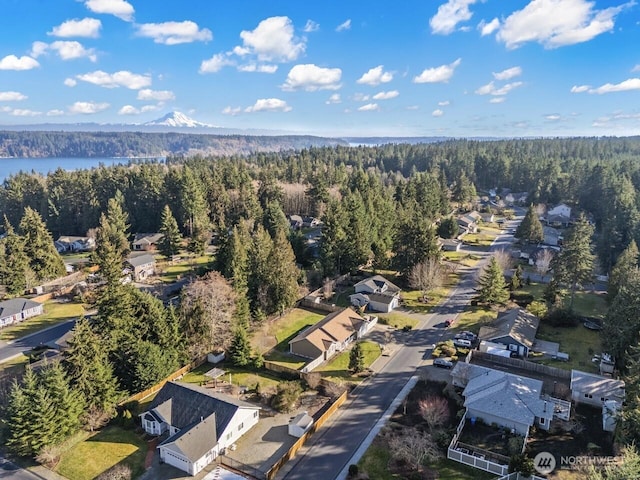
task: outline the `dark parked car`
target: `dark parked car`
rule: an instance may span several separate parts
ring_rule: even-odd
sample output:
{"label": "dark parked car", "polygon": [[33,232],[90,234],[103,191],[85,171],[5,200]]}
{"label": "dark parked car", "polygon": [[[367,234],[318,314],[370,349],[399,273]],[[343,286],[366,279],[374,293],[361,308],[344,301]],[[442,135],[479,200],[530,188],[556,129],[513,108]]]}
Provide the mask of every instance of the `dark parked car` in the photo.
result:
{"label": "dark parked car", "polygon": [[433,365],[437,367],[450,369],[453,368],[453,363],[450,361],[443,358],[436,358],[433,363]]}

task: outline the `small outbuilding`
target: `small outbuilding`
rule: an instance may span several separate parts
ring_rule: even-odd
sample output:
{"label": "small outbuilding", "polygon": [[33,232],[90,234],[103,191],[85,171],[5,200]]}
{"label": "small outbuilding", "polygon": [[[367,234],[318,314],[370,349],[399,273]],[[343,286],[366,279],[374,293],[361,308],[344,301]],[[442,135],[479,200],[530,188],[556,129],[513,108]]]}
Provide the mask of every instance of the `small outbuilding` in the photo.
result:
{"label": "small outbuilding", "polygon": [[313,424],[313,418],[306,411],[299,414],[291,420],[288,426],[288,433],[292,436],[298,438],[302,437],[305,433],[309,431]]}

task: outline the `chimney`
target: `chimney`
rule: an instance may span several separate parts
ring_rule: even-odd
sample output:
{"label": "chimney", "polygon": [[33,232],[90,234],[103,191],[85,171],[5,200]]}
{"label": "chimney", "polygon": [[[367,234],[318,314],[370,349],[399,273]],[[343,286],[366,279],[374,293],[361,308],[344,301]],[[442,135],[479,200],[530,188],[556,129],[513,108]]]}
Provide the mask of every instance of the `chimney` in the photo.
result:
{"label": "chimney", "polygon": [[543,412],[546,412],[547,405],[547,401],[545,399],[544,404]]}

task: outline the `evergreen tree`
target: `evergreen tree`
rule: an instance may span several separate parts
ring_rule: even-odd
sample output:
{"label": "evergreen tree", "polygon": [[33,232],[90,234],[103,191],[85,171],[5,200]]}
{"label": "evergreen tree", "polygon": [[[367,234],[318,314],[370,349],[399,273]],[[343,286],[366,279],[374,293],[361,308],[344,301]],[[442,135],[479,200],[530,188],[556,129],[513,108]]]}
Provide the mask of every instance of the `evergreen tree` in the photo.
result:
{"label": "evergreen tree", "polygon": [[459,227],[457,222],[455,218],[451,217],[447,217],[441,221],[437,231],[438,235],[442,238],[448,239],[457,237],[459,233]]}
{"label": "evergreen tree", "polygon": [[182,215],[182,221],[188,235],[192,240],[195,238],[197,242],[198,235],[202,235],[209,229],[208,212],[208,205],[204,193],[203,186],[190,166],[184,166],[180,183],[180,203]]}
{"label": "evergreen tree", "polygon": [[273,251],[273,240],[260,224],[254,233],[250,253],[250,257],[248,283],[248,291],[252,313],[256,316],[261,316],[258,314],[268,314],[273,312],[273,300],[270,295],[269,288],[272,277],[271,274],[275,262],[270,257]]}
{"label": "evergreen tree", "polygon": [[242,222],[234,227],[230,235],[222,232],[223,240],[217,256],[218,269],[227,279],[233,283],[234,288],[239,287],[246,286],[249,268],[249,248],[251,244],[251,237],[244,222]]}
{"label": "evergreen tree", "polygon": [[503,273],[495,257],[491,257],[490,261],[479,280],[478,297],[480,302],[488,304],[505,304],[509,298],[509,293],[506,288],[506,284]]}
{"label": "evergreen tree", "polygon": [[344,254],[348,233],[348,218],[347,213],[340,202],[332,198],[327,205],[323,220],[324,226],[322,230],[322,237],[320,257],[325,276],[331,276],[335,273],[343,274],[349,271],[349,266]]}
{"label": "evergreen tree", "polygon": [[68,379],[64,370],[58,361],[44,367],[38,375],[43,388],[46,390],[51,400],[54,417],[49,419],[55,426],[52,444],[58,443],[76,432],[80,427],[80,418],[84,411],[85,407],[85,401],[83,395],[77,390],[70,387]]}
{"label": "evergreen tree", "polygon": [[29,265],[35,274],[38,281],[45,281],[65,275],[65,267],[62,258],[58,253],[55,248],[52,236],[46,227],[39,213],[31,208],[27,206],[19,226],[21,235],[24,242],[24,252],[29,261]]}
{"label": "evergreen tree", "polygon": [[266,206],[263,213],[263,225],[270,235],[274,238],[278,230],[282,230],[284,233],[288,233],[289,229],[289,223],[279,203],[275,201],[271,201]]}
{"label": "evergreen tree", "polygon": [[427,220],[423,218],[410,218],[406,217],[398,225],[394,239],[394,247],[395,255],[393,262],[396,269],[402,273],[405,277],[409,275],[414,266],[430,258],[440,258],[440,250],[436,242],[437,239],[433,228]]}
{"label": "evergreen tree", "polygon": [[523,272],[522,265],[518,264],[511,278],[509,287],[511,291],[519,290],[523,284]]}
{"label": "evergreen tree", "polygon": [[552,262],[554,274],[554,279],[558,282],[569,286],[571,294],[570,299],[569,309],[573,309],[573,303],[576,291],[578,287],[592,280],[595,256],[591,253],[591,241],[594,231],[593,226],[588,223],[585,217],[581,215],[577,222],[569,230],[563,243],[563,248],[554,258]]}
{"label": "evergreen tree", "polygon": [[161,218],[161,224],[159,232],[164,235],[159,244],[159,252],[168,259],[179,253],[181,248],[182,239],[177,222],[172,213],[168,205],[165,205]]}
{"label": "evergreen tree", "polygon": [[89,408],[97,408],[104,412],[111,412],[120,396],[117,381],[114,374],[112,365],[108,358],[108,354],[99,336],[93,330],[88,320],[83,317],[76,322],[73,331],[73,336],[69,341],[69,346],[63,353],[63,364],[69,376],[70,382],[73,387],[83,394]]}
{"label": "evergreen tree", "polygon": [[365,360],[364,356],[364,352],[361,345],[361,342],[356,342],[353,346],[350,352],[348,369],[355,373],[361,373],[364,369],[364,364]]}
{"label": "evergreen tree", "polygon": [[528,209],[522,221],[516,230],[515,237],[524,242],[535,243],[541,243],[544,239],[544,234],[543,227],[535,211],[533,204],[531,204]]}
{"label": "evergreen tree", "polygon": [[9,295],[22,295],[27,287],[26,271],[28,267],[28,259],[24,252],[24,240],[15,231],[5,215],[4,220],[5,237],[0,240],[0,281],[6,288]]}
{"label": "evergreen tree", "polygon": [[633,271],[638,268],[639,251],[635,240],[632,240],[631,242],[619,257],[609,276],[607,301],[608,300],[611,304],[617,295],[622,285],[624,285],[628,280]]}
{"label": "evergreen tree", "polygon": [[128,231],[129,227],[128,222],[128,214],[124,211],[122,206],[123,200],[121,192],[117,191],[116,196],[108,200],[107,212],[101,214],[99,226],[96,235],[96,248],[92,255],[92,259],[99,267],[100,274],[106,281],[108,285],[120,284],[125,259],[129,253]]}
{"label": "evergreen tree", "polygon": [[22,387],[14,378],[8,397],[8,401],[6,411],[7,425],[9,429],[9,433],[6,444],[12,452],[20,456],[27,456],[33,453],[32,444],[34,433],[32,427],[32,405],[26,391],[26,384],[36,381],[32,369],[28,368],[24,378]]}
{"label": "evergreen tree", "polygon": [[268,258],[269,262],[268,283],[273,308],[265,313],[272,313],[277,311],[282,312],[293,305],[298,298],[298,284],[299,270],[295,263],[295,256],[285,233],[281,231],[277,231],[273,242],[271,255]]}
{"label": "evergreen tree", "polygon": [[251,348],[245,328],[237,327],[232,342],[229,349],[229,358],[234,365],[242,367],[249,365],[251,361]]}

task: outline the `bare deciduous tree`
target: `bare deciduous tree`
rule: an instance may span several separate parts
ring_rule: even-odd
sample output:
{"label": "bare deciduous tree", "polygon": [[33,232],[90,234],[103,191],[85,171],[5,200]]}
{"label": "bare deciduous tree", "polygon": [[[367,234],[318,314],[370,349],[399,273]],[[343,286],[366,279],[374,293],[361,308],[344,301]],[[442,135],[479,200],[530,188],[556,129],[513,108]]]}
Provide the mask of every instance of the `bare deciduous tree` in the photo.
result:
{"label": "bare deciduous tree", "polygon": [[236,294],[227,280],[217,272],[209,272],[204,276],[193,281],[184,289],[181,304],[181,314],[183,327],[186,338],[189,340],[191,353],[197,356],[204,354],[216,349],[225,349],[231,341],[233,334],[232,322],[236,307]]}
{"label": "bare deciduous tree", "polygon": [[505,250],[498,250],[493,254],[498,264],[501,268],[504,273],[512,268],[513,268],[514,261],[509,251]]}
{"label": "bare deciduous tree", "polygon": [[447,400],[442,397],[430,396],[419,401],[418,405],[418,409],[421,416],[426,422],[431,431],[448,421],[450,414]]}
{"label": "bare deciduous tree", "polygon": [[393,457],[397,460],[407,463],[410,467],[416,471],[420,471],[422,466],[428,461],[437,459],[440,455],[437,449],[437,446],[429,434],[423,433],[414,427],[403,429],[400,434],[391,434],[388,439],[389,448]]}
{"label": "bare deciduous tree", "polygon": [[428,293],[442,285],[444,278],[445,270],[439,259],[431,257],[415,265],[411,270],[409,276],[409,282],[412,288],[418,289],[422,291],[422,295],[423,301],[427,301]]}
{"label": "bare deciduous tree", "polygon": [[335,280],[329,279],[328,278],[324,280],[322,290],[324,299],[327,301],[331,300],[333,296],[336,283]]}
{"label": "bare deciduous tree", "polygon": [[545,249],[538,253],[536,260],[535,266],[536,270],[542,277],[542,281],[544,281],[545,275],[549,272],[554,255],[553,251],[550,249]]}

